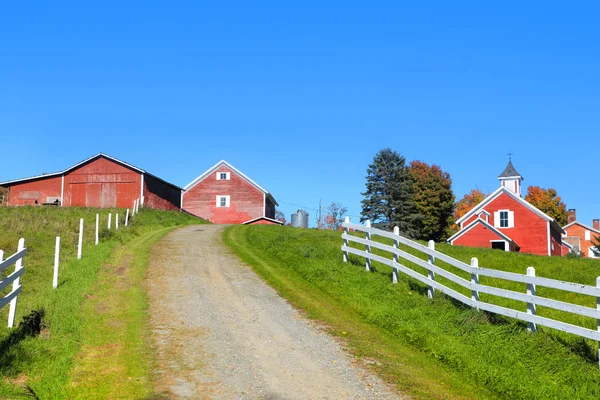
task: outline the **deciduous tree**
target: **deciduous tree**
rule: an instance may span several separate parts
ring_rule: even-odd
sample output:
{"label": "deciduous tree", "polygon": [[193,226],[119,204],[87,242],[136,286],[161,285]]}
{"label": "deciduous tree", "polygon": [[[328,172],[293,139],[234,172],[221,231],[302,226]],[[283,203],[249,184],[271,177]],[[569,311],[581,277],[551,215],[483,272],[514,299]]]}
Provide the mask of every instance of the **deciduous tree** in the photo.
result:
{"label": "deciduous tree", "polygon": [[[479,189],[472,189],[470,192],[465,194],[460,200],[456,202],[454,209],[453,217],[454,221],[459,219],[481,202],[488,196]],[[459,230],[459,226],[453,222],[447,230],[447,236],[450,236],[455,233]]]}
{"label": "deciduous tree", "polygon": [[279,210],[276,210],[275,215],[275,220],[282,222],[283,226],[284,225],[287,223],[287,219],[286,218],[285,213]]}
{"label": "deciduous tree", "polygon": [[418,213],[422,215],[419,238],[425,240],[433,240],[438,242],[446,238],[447,228],[453,224],[453,213],[455,196],[451,188],[452,182],[450,174],[444,171],[437,165],[429,165],[421,161],[412,161],[408,169],[410,178],[413,186],[412,190],[414,199]]}
{"label": "deciduous tree", "polygon": [[327,208],[327,213],[324,218],[324,228],[331,230],[339,230],[343,222],[344,215],[345,215],[348,209],[338,202],[332,202]]}
{"label": "deciduous tree", "polygon": [[380,151],[375,155],[372,163],[368,166],[366,180],[366,191],[361,194],[365,197],[362,201],[361,221],[370,220],[374,226],[386,230],[391,230],[394,226],[398,226],[400,231],[404,236],[413,237],[418,237],[420,233],[420,223],[421,217],[417,210],[412,191],[412,185],[404,157],[388,148]]}
{"label": "deciduous tree", "polygon": [[551,217],[561,226],[566,225],[568,216],[566,204],[561,201],[561,197],[558,195],[556,190],[552,188],[547,189],[536,186],[529,186],[527,194],[524,199]]}

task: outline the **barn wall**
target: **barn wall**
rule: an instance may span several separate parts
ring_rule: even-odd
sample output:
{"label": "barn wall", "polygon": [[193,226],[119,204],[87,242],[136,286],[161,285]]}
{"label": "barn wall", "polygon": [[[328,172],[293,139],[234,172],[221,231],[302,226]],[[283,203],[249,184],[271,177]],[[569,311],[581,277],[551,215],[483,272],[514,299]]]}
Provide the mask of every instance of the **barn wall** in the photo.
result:
{"label": "barn wall", "polygon": [[505,240],[499,236],[491,230],[485,227],[483,224],[479,223],[464,234],[453,241],[452,245],[458,245],[462,246],[475,247],[491,248],[491,240]]}
{"label": "barn wall", "polygon": [[45,203],[48,197],[61,197],[61,190],[62,176],[56,176],[54,177],[42,178],[22,183],[15,184],[9,187],[8,201],[7,205],[12,206],[32,205],[36,204],[36,200],[40,204]]}
{"label": "barn wall", "polygon": [[[184,193],[183,207],[187,212],[218,224],[239,224],[255,218],[262,217],[264,210],[264,194],[230,169],[223,165],[189,190]],[[216,207],[216,199],[218,195],[230,195],[230,207]],[[216,180],[216,172],[230,172],[231,180]]]}
{"label": "barn wall", "polygon": [[[551,227],[551,255],[554,256],[562,256],[562,242],[561,233],[560,233],[555,229]],[[552,244],[554,248],[552,250]]]}
{"label": "barn wall", "polygon": [[99,157],[65,174],[64,193],[64,206],[110,207],[129,208],[133,206],[134,201],[141,196],[141,176],[139,172],[103,157]]}
{"label": "barn wall", "polygon": [[144,206],[155,209],[168,210],[180,210],[181,194],[181,190],[176,188],[171,185],[146,174],[144,176]]}
{"label": "barn wall", "polygon": [[269,197],[266,197],[265,206],[265,211],[264,215],[265,217],[275,219],[275,205]]}

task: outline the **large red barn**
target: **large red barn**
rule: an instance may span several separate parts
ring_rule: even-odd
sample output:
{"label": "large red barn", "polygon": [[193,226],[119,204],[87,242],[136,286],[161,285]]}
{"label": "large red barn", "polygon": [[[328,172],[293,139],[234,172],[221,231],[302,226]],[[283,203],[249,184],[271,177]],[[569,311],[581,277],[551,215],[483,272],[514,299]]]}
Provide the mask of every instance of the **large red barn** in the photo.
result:
{"label": "large red barn", "polygon": [[63,171],[0,183],[0,186],[7,188],[8,193],[3,205],[16,206],[42,204],[54,204],[62,206],[78,206],[107,208],[111,207],[128,208],[132,207],[136,199],[140,199],[140,205],[156,209],[173,210],[180,210],[182,189],[155,176],[141,169],[110,156],[100,153],[77,164]]}
{"label": "large red barn", "polygon": [[182,208],[189,213],[218,224],[281,224],[275,220],[275,208],[278,204],[270,193],[226,161],[222,160],[192,181],[184,189],[182,204]]}
{"label": "large red barn", "polygon": [[521,183],[523,178],[515,169],[510,160],[508,166],[498,178],[501,183],[500,187],[471,210],[457,220],[460,230],[447,240],[450,244],[463,246],[496,248],[507,251],[521,251],[527,253],[542,255],[562,255],[562,240],[561,235],[565,233],[555,220],[538,209],[521,197]]}

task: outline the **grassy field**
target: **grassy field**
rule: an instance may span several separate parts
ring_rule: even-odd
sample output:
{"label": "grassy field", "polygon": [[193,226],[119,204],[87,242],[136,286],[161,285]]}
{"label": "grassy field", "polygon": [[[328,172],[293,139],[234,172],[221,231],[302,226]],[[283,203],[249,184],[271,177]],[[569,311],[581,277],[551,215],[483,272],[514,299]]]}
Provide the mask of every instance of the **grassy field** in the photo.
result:
{"label": "grassy field", "polygon": [[[20,327],[10,330],[2,327],[0,334],[0,398],[29,398],[52,399],[73,398],[73,389],[78,382],[83,388],[81,371],[91,369],[79,368],[77,377],[72,367],[82,365],[84,350],[92,349],[100,332],[108,332],[129,338],[127,344],[138,353],[118,359],[120,363],[136,364],[140,370],[136,374],[148,377],[147,360],[135,358],[144,353],[145,345],[136,330],[142,326],[141,317],[145,309],[145,298],[140,287],[140,268],[144,269],[148,246],[173,227],[203,221],[183,213],[158,211],[145,209],[135,216],[129,227],[125,228],[122,219],[119,231],[114,232],[114,212],[120,212],[123,219],[123,210],[100,210],[81,208],[21,207],[17,208],[0,208],[0,249],[4,250],[6,256],[16,251],[18,237],[24,237],[28,253],[23,263],[26,271],[22,279],[23,291],[19,298],[17,310],[17,322],[21,321]],[[110,282],[111,268],[118,269],[124,261],[127,254],[127,265],[138,266],[122,276],[136,275],[131,279],[132,286],[113,299],[122,306],[124,296],[131,302],[128,307],[118,307],[123,313],[111,316],[118,324],[106,327],[93,305],[113,289],[116,285],[102,285],[102,281]],[[61,264],[58,289],[52,290],[52,276],[54,241],[56,235],[61,236]],[[76,261],[76,252],[79,218],[84,218],[85,223],[83,258]],[[93,245],[96,213],[101,213],[100,245]],[[113,212],[113,231],[106,230],[108,212]],[[96,364],[97,372],[108,370],[107,365]],[[6,322],[7,312],[7,307],[0,312],[0,318]]]}
{"label": "grassy field", "polygon": [[[438,293],[433,300],[428,299],[423,285],[402,275],[398,285],[391,284],[391,268],[373,262],[375,272],[364,272],[364,259],[352,256],[349,263],[342,262],[340,233],[266,226],[233,226],[225,232],[224,237],[229,246],[294,305],[306,311],[308,316],[323,321],[331,333],[341,338],[358,357],[378,359],[375,367],[382,376],[416,398],[588,399],[600,397],[600,374],[595,356],[596,344],[548,329],[542,329],[536,334],[528,334],[524,323],[469,309]],[[600,262],[589,260],[541,257],[482,249],[464,248],[438,245],[439,250],[467,262],[474,256],[479,258],[480,266],[524,273],[526,266],[535,266],[538,275],[593,285],[600,272]],[[595,299],[539,288],[538,293],[545,296],[576,302],[593,307]],[[594,328],[593,321],[541,308],[538,313]],[[525,292],[525,285],[501,282],[493,282],[500,286]],[[485,300],[506,305],[506,300],[481,297]],[[507,304],[524,310],[524,304]],[[482,279],[482,283],[488,284],[492,281]]]}

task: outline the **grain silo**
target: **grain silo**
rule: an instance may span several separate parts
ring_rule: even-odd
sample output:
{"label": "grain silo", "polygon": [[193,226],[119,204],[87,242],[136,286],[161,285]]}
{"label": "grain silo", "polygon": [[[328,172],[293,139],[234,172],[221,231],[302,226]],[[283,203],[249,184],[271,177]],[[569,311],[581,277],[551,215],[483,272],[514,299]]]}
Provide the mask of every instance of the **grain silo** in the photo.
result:
{"label": "grain silo", "polygon": [[292,227],[301,228],[308,228],[309,215],[307,211],[302,210],[298,210],[297,212],[291,215],[291,225]]}

